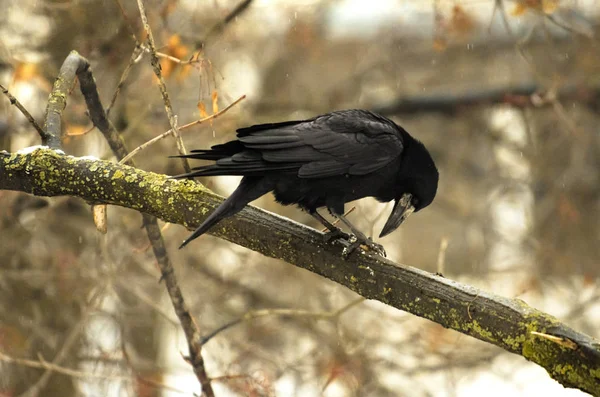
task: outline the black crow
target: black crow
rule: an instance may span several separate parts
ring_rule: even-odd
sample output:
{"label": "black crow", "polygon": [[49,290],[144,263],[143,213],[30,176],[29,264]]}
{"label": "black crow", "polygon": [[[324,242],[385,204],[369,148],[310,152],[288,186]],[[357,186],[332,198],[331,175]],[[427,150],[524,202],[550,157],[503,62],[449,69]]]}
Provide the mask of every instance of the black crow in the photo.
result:
{"label": "black crow", "polygon": [[[237,140],[213,146],[210,150],[194,150],[189,154],[181,157],[216,161],[211,165],[196,167],[193,171],[174,178],[226,175],[239,175],[243,177],[238,187],[183,243],[180,248],[206,232],[221,220],[237,213],[249,203],[273,190],[276,201],[283,205],[296,204],[316,218],[330,230],[326,237],[345,237],[350,239],[350,251],[363,244],[383,255],[385,251],[353,226],[344,215],[344,203],[370,196],[381,202],[396,200],[392,212],[381,232],[380,238],[394,231],[411,213],[427,207],[436,195],[439,174],[434,162],[425,146],[392,121],[380,115],[364,110],[342,110],[303,120],[257,125],[237,130]],[[343,232],[320,215],[316,210],[325,207],[351,230],[351,236]]]}

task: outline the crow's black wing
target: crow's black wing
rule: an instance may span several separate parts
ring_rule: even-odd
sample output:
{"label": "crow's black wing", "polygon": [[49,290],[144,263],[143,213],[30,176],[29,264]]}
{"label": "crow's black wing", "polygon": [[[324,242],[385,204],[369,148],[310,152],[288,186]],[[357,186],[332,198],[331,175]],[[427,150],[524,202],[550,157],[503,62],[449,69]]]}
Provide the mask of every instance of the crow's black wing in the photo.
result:
{"label": "crow's black wing", "polygon": [[298,176],[305,178],[316,178],[347,174],[354,175],[365,175],[383,167],[401,154],[403,150],[403,141],[398,127],[389,120],[366,111],[356,110],[348,110],[332,113],[299,123],[278,125],[276,124],[255,126],[238,130],[238,140],[247,148],[259,152],[264,161],[276,167],[284,165],[299,165]]}
{"label": "crow's black wing", "polygon": [[189,157],[216,160],[216,164],[195,169],[191,176],[228,175],[256,175],[271,171],[296,171],[300,178],[319,178],[340,175],[364,175],[380,169],[401,155],[404,147],[402,135],[398,126],[389,120],[369,112],[360,110],[346,110],[323,115],[310,120],[258,125],[238,130],[238,140],[215,146],[210,150],[193,152]]}

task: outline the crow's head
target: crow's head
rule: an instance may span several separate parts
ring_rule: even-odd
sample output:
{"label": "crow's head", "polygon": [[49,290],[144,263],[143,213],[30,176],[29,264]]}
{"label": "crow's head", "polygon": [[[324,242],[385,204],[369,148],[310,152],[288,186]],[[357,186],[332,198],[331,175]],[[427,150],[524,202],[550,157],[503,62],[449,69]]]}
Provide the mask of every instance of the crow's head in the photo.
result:
{"label": "crow's head", "polygon": [[382,230],[379,237],[383,237],[389,234],[399,227],[402,223],[411,213],[416,212],[428,206],[435,198],[437,191],[439,177],[439,173],[435,164],[430,154],[423,144],[417,140],[413,140],[408,144],[403,155],[402,165],[399,174],[399,188],[392,212],[388,220]]}

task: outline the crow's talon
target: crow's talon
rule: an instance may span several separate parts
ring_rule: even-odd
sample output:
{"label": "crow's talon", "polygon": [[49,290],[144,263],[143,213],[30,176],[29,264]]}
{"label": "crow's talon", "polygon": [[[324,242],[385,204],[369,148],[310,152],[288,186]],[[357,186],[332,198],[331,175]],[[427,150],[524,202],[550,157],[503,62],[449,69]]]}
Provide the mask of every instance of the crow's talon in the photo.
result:
{"label": "crow's talon", "polygon": [[360,247],[361,243],[353,236],[354,238],[354,242],[348,241],[347,240],[348,244],[342,251],[342,256],[345,260],[346,259],[359,247]]}
{"label": "crow's talon", "polygon": [[386,257],[386,252],[383,246],[374,242],[369,238],[366,239],[366,241],[357,239],[357,236],[352,235],[350,240],[346,241],[350,244],[344,248],[342,252],[342,256],[347,259],[356,249],[360,247],[364,251],[372,251],[377,254],[381,256]]}
{"label": "crow's talon", "polygon": [[362,242],[364,243],[360,246],[365,246],[368,250],[372,251],[379,255],[383,257],[387,257],[384,247],[380,244],[373,242],[369,237],[368,241],[369,240],[368,242]]}
{"label": "crow's talon", "polygon": [[324,234],[323,239],[325,243],[328,243],[332,241],[338,240],[342,240],[349,241],[351,237],[352,236],[347,233],[343,232],[342,230],[338,228],[339,229],[331,230]]}

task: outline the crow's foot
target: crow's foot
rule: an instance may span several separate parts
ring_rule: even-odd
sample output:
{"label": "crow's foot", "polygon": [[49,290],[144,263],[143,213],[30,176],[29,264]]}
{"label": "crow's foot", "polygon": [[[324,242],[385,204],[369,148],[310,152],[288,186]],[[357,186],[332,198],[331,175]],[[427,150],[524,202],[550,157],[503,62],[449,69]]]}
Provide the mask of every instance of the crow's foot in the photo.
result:
{"label": "crow's foot", "polygon": [[386,253],[383,246],[374,242],[373,242],[371,238],[366,237],[362,239],[352,235],[352,240],[349,240],[350,244],[343,249],[342,255],[346,258],[350,256],[357,248],[361,247],[365,251],[372,251],[381,256],[386,257]]}
{"label": "crow's foot", "polygon": [[337,240],[344,240],[349,243],[351,239],[352,236],[349,234],[336,227],[336,228],[325,233],[324,234],[323,238],[324,242],[328,243]]}

